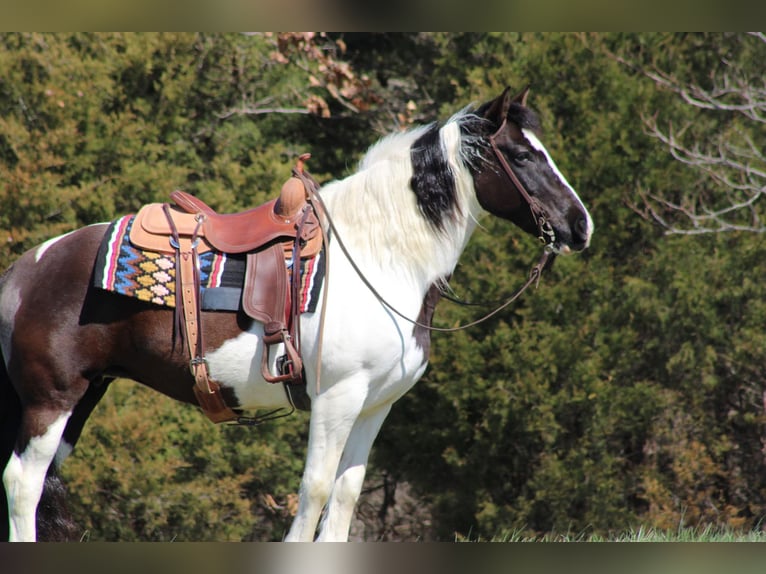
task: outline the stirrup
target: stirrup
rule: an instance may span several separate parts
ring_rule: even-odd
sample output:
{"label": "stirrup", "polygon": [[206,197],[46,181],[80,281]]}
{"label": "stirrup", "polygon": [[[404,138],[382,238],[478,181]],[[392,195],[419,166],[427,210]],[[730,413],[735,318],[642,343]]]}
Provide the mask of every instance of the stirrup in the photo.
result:
{"label": "stirrup", "polygon": [[[303,364],[299,353],[292,343],[292,339],[289,333],[285,328],[276,333],[264,336],[263,340],[265,348],[262,355],[261,372],[263,379],[270,383],[285,383],[283,382],[296,383],[301,382],[303,378]],[[270,345],[283,343],[285,347],[285,354],[277,359],[277,366],[280,374],[274,375],[269,371],[270,353]]]}

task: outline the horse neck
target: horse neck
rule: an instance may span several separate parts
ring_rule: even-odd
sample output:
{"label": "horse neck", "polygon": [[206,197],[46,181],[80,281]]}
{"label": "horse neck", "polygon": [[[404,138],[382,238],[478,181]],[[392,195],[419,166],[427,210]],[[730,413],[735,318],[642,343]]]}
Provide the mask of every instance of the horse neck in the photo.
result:
{"label": "horse neck", "polygon": [[404,155],[376,163],[343,180],[326,185],[322,192],[342,239],[359,265],[372,273],[380,273],[390,277],[395,276],[397,281],[408,281],[425,290],[433,283],[451,274],[477,223],[477,219],[482,212],[474,193],[473,181],[467,169],[459,170],[464,176],[456,177],[457,204],[455,211],[444,218],[442,229],[438,229],[421,214],[414,194],[409,185],[411,172],[408,155]]}

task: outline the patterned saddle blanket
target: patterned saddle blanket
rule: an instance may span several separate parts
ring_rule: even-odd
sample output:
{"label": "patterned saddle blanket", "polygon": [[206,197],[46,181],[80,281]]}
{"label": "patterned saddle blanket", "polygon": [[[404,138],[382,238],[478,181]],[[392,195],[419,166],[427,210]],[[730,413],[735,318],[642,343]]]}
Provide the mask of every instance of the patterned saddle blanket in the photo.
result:
{"label": "patterned saddle blanket", "polygon": [[[126,215],[112,222],[109,226],[99,249],[94,272],[94,283],[96,287],[162,306],[175,307],[176,279],[175,258],[173,254],[156,253],[134,247],[129,238],[135,215]],[[228,254],[211,250],[199,254],[202,309],[210,311],[239,311],[242,307],[242,297],[246,268],[246,254]],[[300,312],[315,312],[325,272],[325,251],[321,250],[315,257],[299,259],[301,283],[300,288]],[[291,280],[292,257],[286,253],[286,265]]]}

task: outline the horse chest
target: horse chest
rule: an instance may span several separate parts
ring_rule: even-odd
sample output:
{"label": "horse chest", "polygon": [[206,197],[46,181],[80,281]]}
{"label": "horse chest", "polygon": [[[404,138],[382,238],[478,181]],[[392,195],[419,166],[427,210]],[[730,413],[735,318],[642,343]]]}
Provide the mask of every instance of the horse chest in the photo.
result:
{"label": "horse chest", "polygon": [[[396,400],[402,395],[421,377],[427,366],[428,350],[422,346],[423,339],[416,336],[410,324],[397,321],[384,311],[378,312],[381,308],[373,304],[364,314],[357,315],[353,322],[348,318],[342,318],[333,323],[328,323],[321,355],[322,365],[320,388],[322,392],[339,382],[364,388],[366,409]],[[313,374],[317,359],[315,340],[307,340],[304,346],[306,369],[311,373],[310,380],[314,380]],[[310,318],[306,329],[311,332],[312,322]]]}

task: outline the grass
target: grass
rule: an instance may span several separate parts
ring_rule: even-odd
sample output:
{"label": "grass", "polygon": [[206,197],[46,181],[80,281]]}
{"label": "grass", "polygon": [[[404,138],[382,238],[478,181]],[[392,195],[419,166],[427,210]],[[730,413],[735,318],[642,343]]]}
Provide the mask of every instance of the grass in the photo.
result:
{"label": "grass", "polygon": [[541,535],[534,535],[521,531],[510,531],[490,540],[494,542],[656,542],[766,542],[766,532],[758,530],[748,531],[738,531],[730,528],[708,525],[703,527],[681,527],[671,530],[659,530],[641,527],[620,533],[605,535],[587,532],[579,533],[548,533]]}

